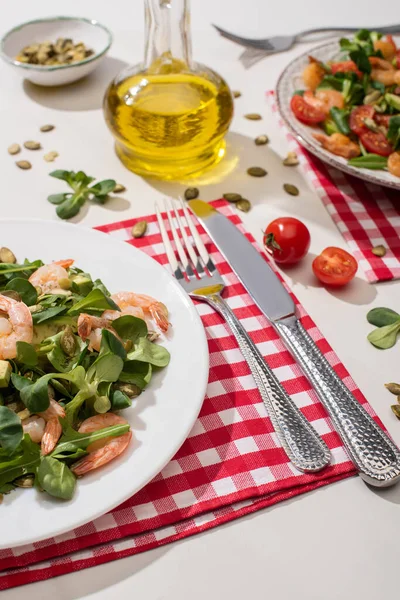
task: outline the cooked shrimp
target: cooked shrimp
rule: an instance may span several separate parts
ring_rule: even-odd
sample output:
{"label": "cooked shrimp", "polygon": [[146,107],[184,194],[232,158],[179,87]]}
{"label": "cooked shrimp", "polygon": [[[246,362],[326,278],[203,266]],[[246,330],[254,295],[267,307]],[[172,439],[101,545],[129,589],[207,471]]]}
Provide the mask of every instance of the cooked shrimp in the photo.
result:
{"label": "cooked shrimp", "polygon": [[307,88],[313,91],[318,87],[322,80],[325,75],[325,72],[322,66],[317,62],[312,61],[308,64],[303,71],[302,76],[304,82]]}
{"label": "cooked shrimp", "polygon": [[371,73],[370,75],[372,80],[383,84],[386,86],[390,86],[395,83],[396,71],[392,63],[387,60],[377,57],[369,57],[369,61],[372,67]]}
{"label": "cooked shrimp", "polygon": [[33,338],[33,327],[32,316],[27,306],[22,302],[18,302],[10,298],[0,294],[0,310],[5,316],[0,316],[0,360],[11,359],[17,357],[16,342],[21,341],[31,343]]}
{"label": "cooked shrimp", "polygon": [[394,41],[379,39],[381,40],[376,40],[373,45],[376,51],[380,50],[381,51],[384,58],[385,59],[390,60],[395,56],[396,52],[396,45],[392,42]]}
{"label": "cooked shrimp", "polygon": [[313,136],[317,141],[319,141],[324,148],[329,151],[336,155],[341,156],[347,159],[359,156],[361,152],[359,146],[355,142],[351,141],[349,137],[339,133],[335,133],[330,136],[315,133]]}
{"label": "cooked shrimp", "polygon": [[77,326],[78,334],[83,341],[89,340],[89,349],[99,351],[101,343],[102,330],[105,329],[111,330],[115,334],[110,325],[110,321],[102,317],[98,317],[84,313],[81,313],[78,318]]}
{"label": "cooked shrimp", "polygon": [[75,262],[71,259],[65,259],[40,267],[29,277],[29,282],[34,286],[40,288],[42,293],[47,293],[59,287],[59,281],[68,278],[68,272],[65,270]]}
{"label": "cooked shrimp", "polygon": [[[97,468],[106,464],[124,452],[131,441],[132,436],[132,432],[130,431],[118,437],[108,437],[93,443],[86,448],[89,454],[81,459],[70,468],[77,476],[81,476]],[[115,425],[125,424],[127,421],[118,415],[111,413],[106,413],[93,416],[83,421],[79,429],[79,433],[89,433]]]}
{"label": "cooked shrimp", "polygon": [[341,109],[344,108],[344,100],[343,96],[339,91],[335,90],[319,90],[314,94],[309,90],[304,93],[303,96],[307,103],[323,111],[327,116],[333,106]]}
{"label": "cooked shrimp", "polygon": [[46,423],[44,419],[36,415],[33,415],[21,421],[24,433],[29,435],[31,439],[34,443],[41,443],[45,430]]}
{"label": "cooked shrimp", "polygon": [[388,161],[388,169],[391,174],[395,176],[400,177],[400,152],[394,152],[389,156]]}
{"label": "cooked shrimp", "polygon": [[65,411],[63,407],[58,404],[54,399],[50,399],[50,406],[44,411],[37,414],[45,420],[46,424],[41,443],[41,449],[42,455],[46,455],[53,451],[62,433],[62,427],[59,420],[59,417],[65,417]]}
{"label": "cooked shrimp", "polygon": [[400,70],[396,70],[398,71],[395,71],[394,79],[396,84],[396,85],[400,85]]}
{"label": "cooked shrimp", "polygon": [[146,295],[136,294],[132,292],[120,292],[111,296],[112,300],[116,303],[123,313],[129,308],[140,308],[152,317],[162,332],[166,332],[169,328],[168,315],[168,311],[165,305],[151,297]]}

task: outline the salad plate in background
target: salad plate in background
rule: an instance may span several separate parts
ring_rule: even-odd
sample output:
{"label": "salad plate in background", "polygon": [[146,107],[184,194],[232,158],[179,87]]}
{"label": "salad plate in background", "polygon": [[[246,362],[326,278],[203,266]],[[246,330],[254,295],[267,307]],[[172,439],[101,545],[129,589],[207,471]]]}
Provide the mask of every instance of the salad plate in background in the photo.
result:
{"label": "salad plate in background", "polygon": [[[279,111],[290,131],[302,146],[329,165],[367,181],[400,190],[400,177],[390,173],[386,165],[390,154],[400,152],[400,87],[395,83],[383,87],[371,80],[371,74],[359,71],[345,74],[348,67],[337,67],[339,71],[343,68],[343,72],[339,75],[335,68],[331,70],[332,64],[348,64],[351,59],[350,52],[356,52],[353,56],[365,66],[365,59],[377,62],[378,57],[384,60],[383,56],[368,56],[372,52],[379,55],[373,48],[374,33],[361,31],[360,40],[354,38],[341,42],[340,38],[317,47],[298,57],[289,64],[280,76],[277,86],[277,100]],[[346,101],[333,120],[330,109],[323,121],[317,117],[315,123],[310,123],[308,119],[299,120],[294,103],[311,102],[318,111],[318,104],[313,97],[320,90],[331,90],[340,91]],[[323,136],[330,136],[335,133],[347,136],[354,144],[356,149],[352,156],[346,157],[334,154],[322,145]],[[312,62],[320,63],[326,70],[317,88],[310,89],[308,78],[303,79],[303,72]],[[363,119],[366,113],[368,126],[364,128],[367,133],[367,147],[360,143],[361,137],[359,128],[351,120],[351,114],[357,107],[368,105],[370,108],[360,114]],[[382,143],[384,137],[389,145],[383,152],[386,156],[375,158],[374,146],[368,140],[376,134]],[[400,53],[398,49],[390,61],[400,80],[400,71],[396,65],[400,64]],[[393,38],[393,43],[400,47],[400,38]],[[391,117],[396,117],[390,130],[389,125]],[[393,106],[386,102],[387,97],[393,102]],[[398,159],[400,174],[400,155],[393,158]],[[294,100],[296,94],[303,98]]]}
{"label": "salad plate in background", "polygon": [[[63,223],[34,220],[5,220],[0,223],[0,235],[3,245],[11,249],[20,264],[26,257],[30,260],[40,259],[45,265],[66,257],[75,260],[73,267],[65,264],[75,285],[75,266],[99,280],[113,293],[125,290],[152,296],[168,307],[168,319],[172,326],[156,342],[170,354],[170,361],[163,361],[164,369],[155,369],[150,382],[143,392],[118,414],[126,420],[132,434],[132,439],[126,450],[113,461],[88,473],[78,481],[71,499],[64,500],[52,497],[51,493],[60,494],[58,486],[47,488],[45,478],[39,485],[47,494],[35,488],[25,489],[17,488],[4,495],[0,509],[1,549],[31,543],[57,535],[75,528],[107,512],[137,492],[165,466],[185,440],[197,417],[204,398],[208,373],[208,352],[204,330],[196,310],[189,298],[163,267],[142,252],[103,233]],[[28,343],[19,347],[21,352],[12,368],[29,378],[29,366],[32,362],[31,349]],[[59,381],[65,383],[62,360],[67,359],[59,354],[51,357],[50,371],[61,372]],[[122,350],[110,337],[103,360],[108,360],[110,356],[116,361]],[[79,371],[85,367],[88,381],[96,382],[96,364],[89,360],[86,365],[80,360]],[[61,310],[59,321],[67,323],[74,310]],[[107,401],[108,385],[95,399],[100,405]],[[63,301],[56,300],[56,306],[40,308],[41,314],[63,305]],[[103,371],[104,382],[111,381],[108,363]],[[47,470],[44,475],[54,482],[58,479]],[[75,380],[73,394],[81,389],[81,383]],[[88,455],[79,451],[75,456],[84,461]],[[88,297],[87,290],[80,287],[76,293]],[[19,292],[25,295],[26,289],[20,283]],[[136,343],[132,349],[125,344],[127,351],[136,352]],[[39,355],[41,346],[33,343]],[[103,406],[98,411],[113,410]],[[94,351],[93,360],[99,358]],[[7,442],[13,443],[11,434]]]}

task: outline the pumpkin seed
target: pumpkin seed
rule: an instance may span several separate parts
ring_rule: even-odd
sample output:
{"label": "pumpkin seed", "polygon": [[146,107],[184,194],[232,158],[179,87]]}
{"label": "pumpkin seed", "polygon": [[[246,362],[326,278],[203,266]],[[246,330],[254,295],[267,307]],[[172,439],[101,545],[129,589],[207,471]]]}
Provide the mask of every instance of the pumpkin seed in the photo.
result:
{"label": "pumpkin seed", "polygon": [[378,90],[373,90],[364,97],[364,99],[363,103],[366,105],[373,104],[378,101],[381,97],[382,93]]}
{"label": "pumpkin seed", "polygon": [[243,198],[236,202],[236,207],[241,211],[246,213],[250,211],[251,207],[251,204],[249,200]]}
{"label": "pumpkin seed", "polygon": [[126,187],[121,184],[117,183],[113,191],[115,193],[121,193],[125,191],[126,191]]}
{"label": "pumpkin seed", "polygon": [[233,97],[236,98],[242,97],[240,96],[242,95],[240,91],[234,90],[233,92],[232,90]]}
{"label": "pumpkin seed", "polygon": [[259,136],[254,140],[256,145],[264,145],[269,143],[269,139],[267,135],[264,134]]}
{"label": "pumpkin seed", "polygon": [[41,149],[41,145],[40,142],[32,141],[30,140],[23,143],[24,147],[29,150],[37,150]]}
{"label": "pumpkin seed", "polygon": [[51,152],[46,153],[43,157],[46,162],[52,162],[59,156],[58,152],[54,151],[49,151]]}
{"label": "pumpkin seed", "polygon": [[43,65],[63,65],[82,60],[94,54],[93,50],[88,48],[81,42],[76,44],[69,38],[60,38],[54,43],[47,41],[40,43],[36,43],[23,48],[16,57],[16,60],[25,63]]}
{"label": "pumpkin seed", "polygon": [[287,156],[283,161],[283,165],[286,166],[296,166],[300,163],[299,162],[296,152],[289,152]]}
{"label": "pumpkin seed", "polygon": [[76,340],[71,327],[67,326],[62,335],[60,340],[60,344],[61,348],[66,355],[70,357],[74,356],[76,349]]}
{"label": "pumpkin seed", "polygon": [[13,144],[11,144],[8,148],[8,152],[10,155],[14,155],[18,154],[21,150],[21,148],[19,144],[15,143]]}
{"label": "pumpkin seed", "polygon": [[47,124],[40,127],[40,129],[41,132],[47,132],[52,131],[55,127],[56,126],[49,124]]}
{"label": "pumpkin seed", "polygon": [[130,398],[131,399],[135,398],[141,394],[141,390],[138,386],[134,384],[122,383],[118,383],[114,385],[114,388],[120,391]]}
{"label": "pumpkin seed", "polygon": [[385,384],[386,389],[393,394],[397,396],[400,395],[400,384],[392,382]]}
{"label": "pumpkin seed", "polygon": [[34,484],[34,476],[32,475],[27,475],[25,476],[20,478],[14,481],[14,485],[21,488],[32,488]]}
{"label": "pumpkin seed", "polygon": [[143,220],[138,222],[132,227],[132,231],[131,232],[133,237],[136,238],[140,238],[146,233],[148,225],[147,221]]}
{"label": "pumpkin seed", "polygon": [[30,162],[25,160],[21,160],[23,161],[18,161],[15,163],[20,169],[24,170],[28,170],[32,168],[32,166]]}
{"label": "pumpkin seed", "polygon": [[197,188],[193,187],[192,187],[185,190],[184,195],[185,199],[188,200],[196,199],[199,195],[199,191]]}
{"label": "pumpkin seed", "polygon": [[18,302],[22,301],[21,300],[19,293],[14,290],[5,290],[1,292],[2,295],[10,298]]}
{"label": "pumpkin seed", "polygon": [[223,196],[223,198],[229,202],[235,203],[242,199],[242,197],[240,194],[236,193],[224,193]]}
{"label": "pumpkin seed", "polygon": [[377,245],[371,249],[371,251],[375,256],[379,257],[383,257],[386,255],[387,251],[384,245]]}
{"label": "pumpkin seed", "polygon": [[260,167],[251,167],[247,169],[247,173],[251,176],[256,177],[263,177],[267,175],[267,171],[264,169]]}
{"label": "pumpkin seed", "polygon": [[0,247],[0,262],[5,263],[11,263],[13,264],[17,262],[17,260],[14,254],[11,250],[6,247],[2,247],[1,249]]}
{"label": "pumpkin seed", "polygon": [[392,405],[391,408],[393,412],[398,419],[400,419],[400,405],[398,404],[396,405]]}
{"label": "pumpkin seed", "polygon": [[296,196],[300,195],[299,194],[299,189],[295,186],[291,184],[285,184],[284,183],[283,188],[289,195]]}
{"label": "pumpkin seed", "polygon": [[244,117],[249,120],[261,120],[262,118],[262,116],[260,114],[256,113],[247,113],[249,114],[245,114]]}

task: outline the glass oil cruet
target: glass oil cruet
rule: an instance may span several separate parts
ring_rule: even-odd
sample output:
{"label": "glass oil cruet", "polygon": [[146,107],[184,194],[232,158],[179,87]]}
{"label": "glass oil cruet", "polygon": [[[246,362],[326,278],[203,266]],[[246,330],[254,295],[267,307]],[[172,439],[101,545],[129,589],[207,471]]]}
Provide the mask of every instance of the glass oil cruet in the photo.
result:
{"label": "glass oil cruet", "polygon": [[192,61],[189,22],[189,0],[145,0],[146,47],[144,64],[124,69],[111,83],[104,98],[104,112],[107,123],[116,140],[115,145],[117,155],[128,169],[143,176],[156,177],[160,179],[180,179],[201,173],[221,160],[225,151],[225,137],[233,115],[233,102],[231,92],[225,81],[211,69]]}

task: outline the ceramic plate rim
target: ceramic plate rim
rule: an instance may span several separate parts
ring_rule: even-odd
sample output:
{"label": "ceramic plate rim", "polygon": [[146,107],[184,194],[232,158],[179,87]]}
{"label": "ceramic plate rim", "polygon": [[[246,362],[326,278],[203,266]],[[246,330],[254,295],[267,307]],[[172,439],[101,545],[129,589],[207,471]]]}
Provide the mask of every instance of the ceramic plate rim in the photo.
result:
{"label": "ceramic plate rim", "polygon": [[[149,256],[134,246],[130,246],[131,250],[146,262],[153,265],[156,270],[161,270],[169,279],[175,290],[180,301],[186,300],[186,304],[196,326],[197,344],[199,348],[199,354],[201,361],[198,370],[199,375],[197,385],[198,392],[193,394],[193,410],[175,443],[171,451],[150,468],[144,480],[140,484],[116,499],[108,502],[106,506],[102,506],[100,510],[95,510],[89,517],[77,518],[72,525],[64,526],[60,525],[51,532],[47,532],[42,536],[27,537],[18,539],[11,544],[0,540],[0,549],[15,548],[45,540],[73,530],[109,512],[145,487],[168,463],[187,438],[197,418],[203,404],[208,382],[209,364],[209,352],[205,330],[200,317],[192,301],[180,285],[165,268]],[[67,229],[78,229],[99,238],[103,236],[107,239],[107,234],[92,228],[59,221],[54,221],[36,218],[2,218],[0,222],[0,226],[10,224],[39,224],[50,227],[58,226]],[[111,238],[111,244],[126,247],[126,242]],[[70,505],[66,505],[66,511],[73,506],[73,499]],[[75,259],[79,262],[79,256]]]}
{"label": "ceramic plate rim", "polygon": [[281,117],[284,121],[286,126],[298,142],[311,153],[318,158],[329,165],[349,174],[371,183],[372,183],[400,191],[400,178],[398,183],[392,175],[393,180],[387,180],[383,179],[378,175],[379,171],[369,171],[355,167],[348,166],[346,163],[342,163],[339,157],[335,158],[335,155],[328,156],[322,152],[320,147],[309,142],[289,120],[286,116],[284,107],[288,106],[287,99],[284,95],[283,88],[284,81],[288,75],[289,69],[296,63],[300,63],[310,55],[322,50],[338,44],[338,41],[342,38],[338,37],[328,42],[316,46],[292,59],[279,76],[276,88],[276,96],[278,109]]}

